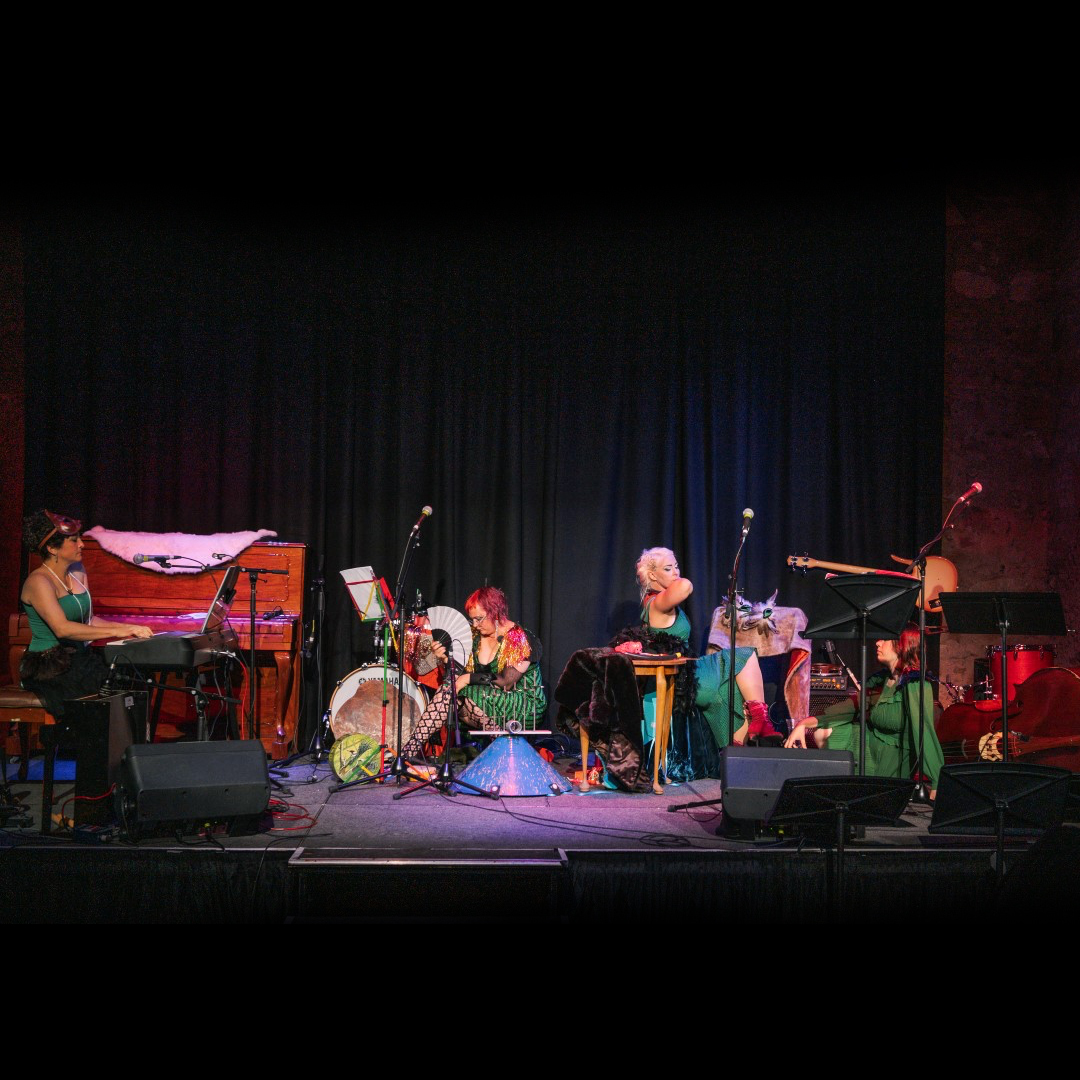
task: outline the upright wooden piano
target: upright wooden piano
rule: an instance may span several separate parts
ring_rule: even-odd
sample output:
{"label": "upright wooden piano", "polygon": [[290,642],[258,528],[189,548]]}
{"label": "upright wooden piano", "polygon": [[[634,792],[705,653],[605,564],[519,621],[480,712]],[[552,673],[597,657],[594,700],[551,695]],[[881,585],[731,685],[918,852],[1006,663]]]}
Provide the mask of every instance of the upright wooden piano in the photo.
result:
{"label": "upright wooden piano", "polygon": [[[256,728],[253,733],[275,761],[287,756],[296,734],[301,682],[305,545],[262,541],[247,547],[233,561],[240,565],[289,571],[260,577],[256,589]],[[194,574],[164,574],[133,565],[105,551],[92,539],[86,537],[82,561],[86,572],[96,615],[109,620],[141,623],[159,632],[169,630],[197,631],[214,596],[226,565]],[[250,586],[247,574],[240,575],[230,617],[246,665],[250,654]],[[25,614],[12,618],[9,664],[14,672],[31,636]],[[246,703],[249,694],[246,675],[236,696]],[[261,616],[280,607],[284,613],[268,622]]]}

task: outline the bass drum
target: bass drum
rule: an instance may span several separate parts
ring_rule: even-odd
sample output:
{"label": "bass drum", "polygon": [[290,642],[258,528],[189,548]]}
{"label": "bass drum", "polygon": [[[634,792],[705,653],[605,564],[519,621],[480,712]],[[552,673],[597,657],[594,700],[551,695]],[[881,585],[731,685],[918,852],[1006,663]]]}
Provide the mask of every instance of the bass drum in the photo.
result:
{"label": "bass drum", "polygon": [[[384,670],[382,664],[370,664],[354,670],[337,684],[330,701],[330,725],[336,740],[351,734],[360,733],[372,737],[378,746],[382,741],[382,703]],[[407,742],[426,706],[426,698],[417,683],[404,674],[404,693],[402,701],[402,739]],[[387,693],[386,722],[386,744],[394,749],[397,725],[398,675],[397,669],[387,669],[386,674]]]}

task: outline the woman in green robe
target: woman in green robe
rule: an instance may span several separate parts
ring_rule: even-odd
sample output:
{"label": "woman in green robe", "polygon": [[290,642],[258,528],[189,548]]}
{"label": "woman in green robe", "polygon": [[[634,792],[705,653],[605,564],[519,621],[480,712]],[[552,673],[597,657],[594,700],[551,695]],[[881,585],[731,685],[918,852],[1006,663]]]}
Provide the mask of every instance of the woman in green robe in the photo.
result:
{"label": "woman in green robe", "polygon": [[[878,659],[888,670],[867,680],[867,693],[870,700],[866,736],[867,758],[865,771],[867,775],[910,778],[917,768],[919,753],[919,688],[921,684],[923,700],[923,770],[933,794],[944,762],[943,753],[934,728],[933,694],[930,686],[919,681],[918,628],[907,627],[897,640],[882,639],[876,642]],[[853,704],[848,700],[830,707],[819,717],[809,717],[796,724],[784,746],[850,750],[859,759],[859,725]]]}

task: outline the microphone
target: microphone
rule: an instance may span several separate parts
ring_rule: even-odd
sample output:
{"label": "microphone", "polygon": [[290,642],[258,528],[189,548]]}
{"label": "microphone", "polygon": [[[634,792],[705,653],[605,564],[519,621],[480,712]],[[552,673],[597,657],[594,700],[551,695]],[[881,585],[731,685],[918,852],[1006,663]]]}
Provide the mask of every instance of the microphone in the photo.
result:
{"label": "microphone", "polygon": [[966,492],[959,497],[958,502],[966,502],[984,489],[980,482],[974,482]]}
{"label": "microphone", "polygon": [[742,535],[744,539],[747,535],[750,528],[750,523],[754,516],[754,511],[750,508],[745,508],[743,511],[743,516]]}
{"label": "microphone", "polygon": [[835,666],[841,666],[845,671],[858,692],[861,692],[861,687],[853,672],[837,653],[833,641],[826,639],[825,644],[830,659]]}
{"label": "microphone", "polygon": [[112,694],[113,680],[117,664],[118,654],[115,654],[110,666],[105,680],[99,689],[99,696],[104,698]]}
{"label": "microphone", "polygon": [[146,562],[154,562],[163,567],[169,567],[171,559],[177,558],[177,556],[171,555],[150,555],[137,553],[133,556],[132,561],[135,565],[140,565]]}
{"label": "microphone", "polygon": [[427,505],[422,508],[420,516],[410,532],[414,536],[419,530],[426,517],[432,516],[432,506]]}
{"label": "microphone", "polygon": [[283,608],[279,605],[262,615],[262,621],[270,621],[284,614]]}

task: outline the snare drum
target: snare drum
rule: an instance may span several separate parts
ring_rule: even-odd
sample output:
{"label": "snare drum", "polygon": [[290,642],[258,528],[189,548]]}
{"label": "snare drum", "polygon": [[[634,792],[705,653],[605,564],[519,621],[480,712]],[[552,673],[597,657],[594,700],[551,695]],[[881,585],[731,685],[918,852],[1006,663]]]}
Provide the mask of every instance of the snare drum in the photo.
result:
{"label": "snare drum", "polygon": [[[337,684],[330,701],[330,726],[336,738],[340,739],[349,734],[362,733],[373,737],[379,744],[382,740],[383,665],[371,664],[354,670]],[[402,738],[406,743],[426,706],[426,699],[420,687],[408,675],[404,675],[404,693],[402,701]],[[398,673],[396,669],[387,669],[386,743],[391,746],[396,739]]]}
{"label": "snare drum", "polygon": [[[1053,646],[1014,645],[1009,647],[1007,661],[1008,701],[1013,701],[1016,696],[1016,687],[1028,679],[1035,671],[1054,666],[1054,651]],[[1002,678],[1001,645],[988,647],[987,654],[990,661],[990,679],[994,697],[1000,702],[1001,698]]]}

